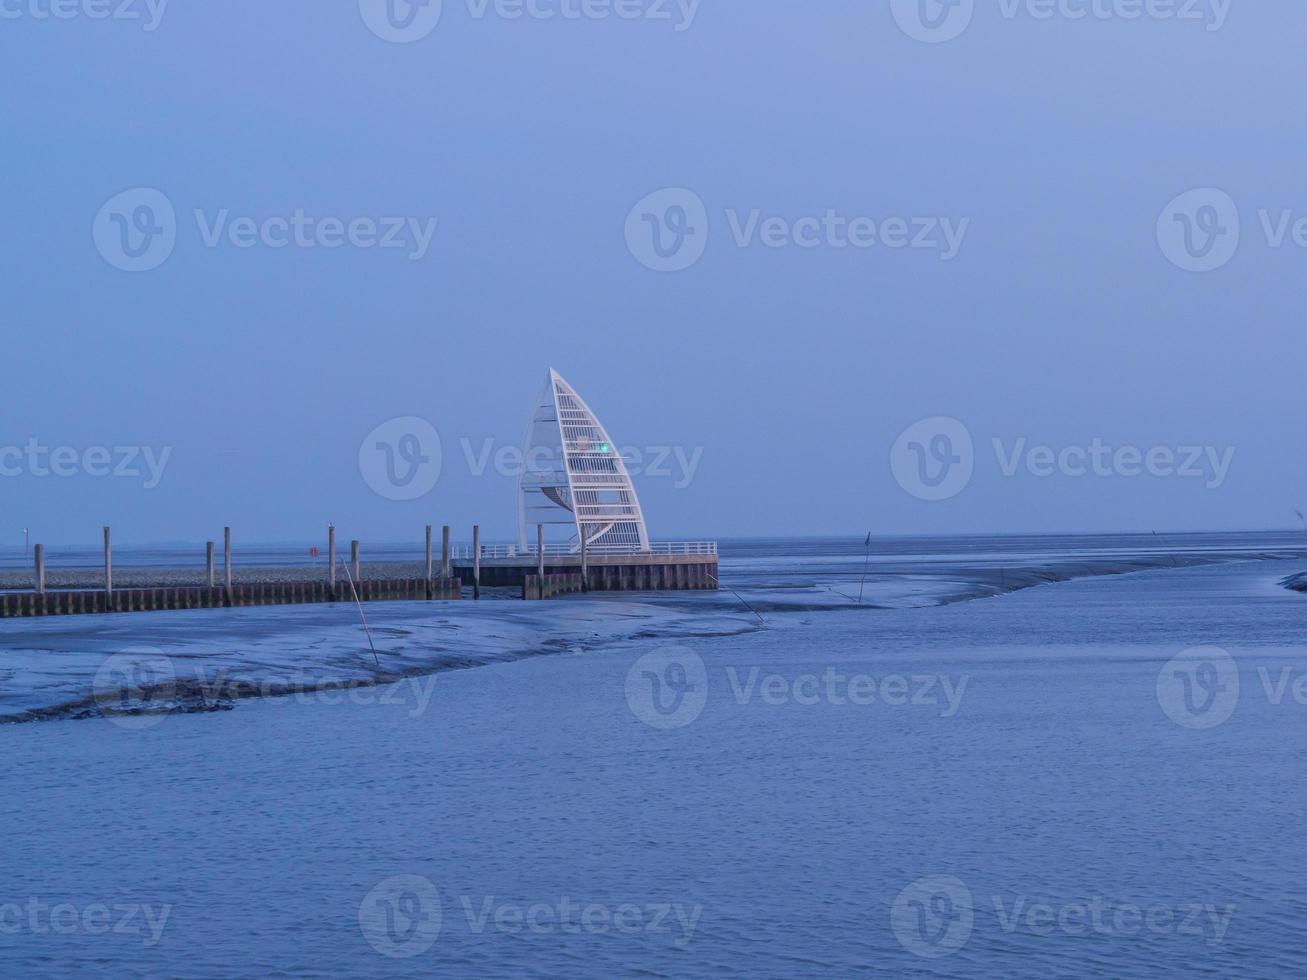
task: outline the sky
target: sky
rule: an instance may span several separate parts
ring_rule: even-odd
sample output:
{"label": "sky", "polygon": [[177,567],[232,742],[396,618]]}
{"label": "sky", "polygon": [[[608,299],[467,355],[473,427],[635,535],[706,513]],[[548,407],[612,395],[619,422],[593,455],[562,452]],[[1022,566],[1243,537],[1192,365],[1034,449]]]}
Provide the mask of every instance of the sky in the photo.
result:
{"label": "sky", "polygon": [[582,393],[620,447],[640,456],[634,477],[655,540],[740,536],[1270,528],[1294,526],[1307,503],[1307,465],[1301,447],[1307,233],[1307,161],[1299,70],[1307,6],[1246,0],[836,0],[807,4],[776,0],[446,0],[412,8],[403,0],[111,0],[0,0],[0,117],[4,134],[0,298],[6,400],[0,440],[0,543],[93,544],[106,523],[120,542],[205,541],[229,524],[243,541],[315,541],[329,521],[362,540],[418,540],[427,522],[515,537],[514,460],[535,394],[551,365]]}

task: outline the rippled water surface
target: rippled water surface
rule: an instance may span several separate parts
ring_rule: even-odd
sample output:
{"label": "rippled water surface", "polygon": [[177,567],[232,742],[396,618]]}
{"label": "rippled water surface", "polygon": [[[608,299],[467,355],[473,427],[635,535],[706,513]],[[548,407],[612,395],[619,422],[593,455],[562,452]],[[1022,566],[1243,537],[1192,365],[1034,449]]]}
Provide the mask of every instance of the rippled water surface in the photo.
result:
{"label": "rippled water surface", "polygon": [[[632,597],[541,603],[557,642],[533,655],[407,679],[400,685],[241,702],[228,711],[0,726],[5,761],[0,802],[0,975],[9,976],[996,976],[1291,976],[1305,973],[1302,819],[1307,792],[1299,769],[1307,707],[1307,598],[1279,584],[1307,567],[1302,559],[1267,558],[1086,577],[965,601],[871,609],[795,599],[859,585],[858,553],[756,543],[723,566],[742,593],[644,602]],[[926,576],[959,581],[1026,564],[999,540],[934,566]],[[516,622],[501,641],[520,645],[532,624]],[[493,608],[460,628],[493,631]],[[264,658],[282,670],[290,641]],[[427,615],[377,608],[377,619]],[[158,640],[163,614],[140,627]]]}

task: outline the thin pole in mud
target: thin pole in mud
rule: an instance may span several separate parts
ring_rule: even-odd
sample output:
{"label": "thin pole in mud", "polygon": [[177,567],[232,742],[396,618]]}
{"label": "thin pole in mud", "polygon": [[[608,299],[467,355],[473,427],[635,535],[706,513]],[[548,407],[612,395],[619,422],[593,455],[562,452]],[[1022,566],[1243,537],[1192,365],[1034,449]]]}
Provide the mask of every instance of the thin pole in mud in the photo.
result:
{"label": "thin pole in mud", "polygon": [[542,583],[545,573],[544,536],[544,528],[543,524],[537,524],[537,573]]}
{"label": "thin pole in mud", "polygon": [[474,599],[480,600],[480,593],[481,554],[480,541],[480,525],[474,525],[473,532],[473,557]]}
{"label": "thin pole in mud", "polygon": [[425,525],[425,575],[429,599],[433,575],[433,525]]}
{"label": "thin pole in mud", "polygon": [[[765,620],[733,587],[725,586],[749,611],[758,618],[760,622],[765,624]],[[708,576],[713,579],[714,584],[719,588],[724,587],[719,579],[709,571]]]}
{"label": "thin pole in mud", "polygon": [[442,578],[447,579],[451,577],[450,542],[450,526],[446,525],[442,527]]}
{"label": "thin pole in mud", "polygon": [[112,599],[113,591],[112,559],[111,536],[111,530],[109,526],[103,526],[104,552],[105,574],[105,590],[107,598]]}
{"label": "thin pole in mud", "polygon": [[580,548],[582,584],[582,592],[589,592],[588,566],[588,551],[586,534],[582,532],[580,542]]}
{"label": "thin pole in mud", "polygon": [[[1174,567],[1179,567],[1179,562],[1174,554],[1168,552],[1168,557],[1170,557]],[[1158,541],[1159,545],[1161,544],[1160,534],[1154,530],[1152,533],[1153,537]],[[1163,548],[1164,552],[1167,549]]]}
{"label": "thin pole in mud", "polygon": [[328,524],[329,539],[328,543],[329,557],[329,586],[334,600],[335,596],[336,580],[336,551],[335,528],[334,524]]}
{"label": "thin pole in mud", "polygon": [[224,571],[225,587],[229,598],[231,594],[233,574],[232,567],[232,556],[231,529],[229,526],[224,528]]}
{"label": "thin pole in mud", "polygon": [[859,591],[858,604],[862,605],[866,577],[868,573],[870,556],[871,536],[870,531],[865,540],[866,555],[864,563],[864,570]]}
{"label": "thin pole in mud", "polygon": [[206,564],[208,583],[208,588],[213,589],[216,584],[215,557],[215,543],[209,540],[206,544]]}
{"label": "thin pole in mud", "polygon": [[45,594],[46,590],[46,580],[45,553],[43,544],[36,544],[35,552],[36,591],[40,594]]}
{"label": "thin pole in mud", "polygon": [[359,612],[363,628],[367,637],[378,670],[380,670],[380,665],[370,629],[366,619],[360,597],[354,584],[354,580],[350,573],[349,567],[345,566],[346,573],[348,582]]}
{"label": "thin pole in mud", "polygon": [[351,541],[351,562],[353,579],[361,579],[360,546],[360,541],[356,539]]}

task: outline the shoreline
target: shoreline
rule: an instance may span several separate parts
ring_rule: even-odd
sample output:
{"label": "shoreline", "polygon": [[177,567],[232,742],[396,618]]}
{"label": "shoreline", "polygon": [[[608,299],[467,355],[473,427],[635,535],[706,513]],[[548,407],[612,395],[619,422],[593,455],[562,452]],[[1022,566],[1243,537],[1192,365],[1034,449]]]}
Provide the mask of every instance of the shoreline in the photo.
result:
{"label": "shoreline", "polygon": [[[937,608],[1079,579],[1246,562],[1307,560],[1302,550],[1229,550],[1203,555],[1140,555],[1097,560],[1075,556],[1017,555],[948,567],[929,562],[908,572],[869,576],[862,605],[856,603],[860,581],[833,555],[831,567],[805,567],[778,555],[769,570],[734,569],[729,582],[740,593],[598,593],[541,604],[512,601],[509,590],[486,589],[485,602],[436,603],[384,602],[371,604],[368,614],[381,659],[375,664],[352,603],[161,612],[149,616],[120,613],[5,621],[0,628],[0,725],[141,713],[131,698],[142,695],[159,714],[228,710],[242,700],[304,695],[322,691],[377,687],[444,672],[649,639],[675,644],[685,639],[737,635],[795,623],[786,613],[889,611]],[[107,662],[138,651],[141,659],[163,658],[174,665],[162,685],[98,687]],[[293,581],[321,574],[319,568],[244,568],[243,581]],[[1276,580],[1286,587],[1307,593],[1307,570]],[[193,573],[186,569],[136,569],[141,577]],[[105,712],[106,693],[125,709]],[[405,563],[374,563],[369,569],[401,566]]]}

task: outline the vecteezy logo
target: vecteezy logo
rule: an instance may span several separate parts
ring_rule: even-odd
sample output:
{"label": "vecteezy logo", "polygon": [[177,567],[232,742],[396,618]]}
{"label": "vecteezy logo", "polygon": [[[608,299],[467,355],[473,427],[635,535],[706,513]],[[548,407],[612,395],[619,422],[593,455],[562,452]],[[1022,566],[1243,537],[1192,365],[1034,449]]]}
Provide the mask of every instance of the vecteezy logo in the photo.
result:
{"label": "vecteezy logo", "polygon": [[176,693],[176,677],[170,659],[157,649],[149,647],[133,647],[108,657],[98,668],[92,682],[92,698],[100,714],[119,727],[131,730],[147,729],[159,724],[174,704]]}
{"label": "vecteezy logo", "polygon": [[1157,677],[1157,699],[1164,712],[1173,722],[1186,728],[1202,730],[1219,726],[1231,717],[1237,706],[1240,694],[1240,679],[1237,664],[1228,652],[1218,647],[1199,647],[1183,651],[1164,666]]}
{"label": "vecteezy logo", "polygon": [[951,876],[930,876],[916,880],[899,893],[891,908],[891,926],[898,941],[907,951],[924,958],[933,959],[951,955],[963,947],[970,937],[974,923],[974,905],[971,891],[961,880]]}
{"label": "vecteezy logo", "polygon": [[927,43],[939,43],[955,39],[970,25],[974,12],[974,0],[890,0],[894,18],[903,32],[913,39]]}
{"label": "vecteezy logo", "polygon": [[951,498],[962,492],[970,482],[974,469],[974,445],[969,431],[964,424],[953,418],[933,417],[915,423],[900,434],[891,451],[891,467],[896,480],[905,491],[921,500],[939,501]]}
{"label": "vecteezy logo", "polygon": [[640,657],[627,673],[625,692],[628,705],[637,719],[654,728],[664,730],[686,727],[697,719],[706,706],[708,681],[706,667],[702,658],[686,647],[668,647]]}
{"label": "vecteezy logo", "polygon": [[442,0],[359,0],[359,9],[365,23],[372,32],[384,40],[395,43],[412,43],[423,39],[434,31],[442,15]]}
{"label": "vecteezy logo", "polygon": [[1224,191],[1213,188],[1200,188],[1182,194],[1169,203],[1158,219],[1156,230],[1158,243],[1164,255],[1177,267],[1192,272],[1209,272],[1223,267],[1235,256],[1240,240],[1241,228],[1239,211],[1233,198]]}
{"label": "vecteezy logo", "polygon": [[682,188],[667,188],[648,195],[632,208],[626,219],[625,236],[629,252],[644,266],[658,272],[676,272],[689,268],[701,259],[708,245],[708,218],[706,206],[700,197],[692,191]]}
{"label": "vecteezy logo", "polygon": [[391,420],[379,426],[366,436],[360,447],[358,459],[361,474],[369,486],[380,496],[397,501],[415,500],[426,495],[435,487],[441,472],[442,452],[439,434],[429,421],[416,417],[404,417]]}
{"label": "vecteezy logo", "polygon": [[385,956],[398,959],[409,958],[425,953],[435,942],[441,929],[443,912],[438,891],[431,881],[419,875],[398,875],[386,879],[372,889],[359,905],[358,919],[363,935],[375,950]]}
{"label": "vecteezy logo", "polygon": [[111,265],[126,272],[144,272],[157,268],[169,258],[176,244],[177,224],[173,205],[166,195],[153,188],[142,187],[120,192],[100,207],[93,224],[93,238],[98,252]]}

